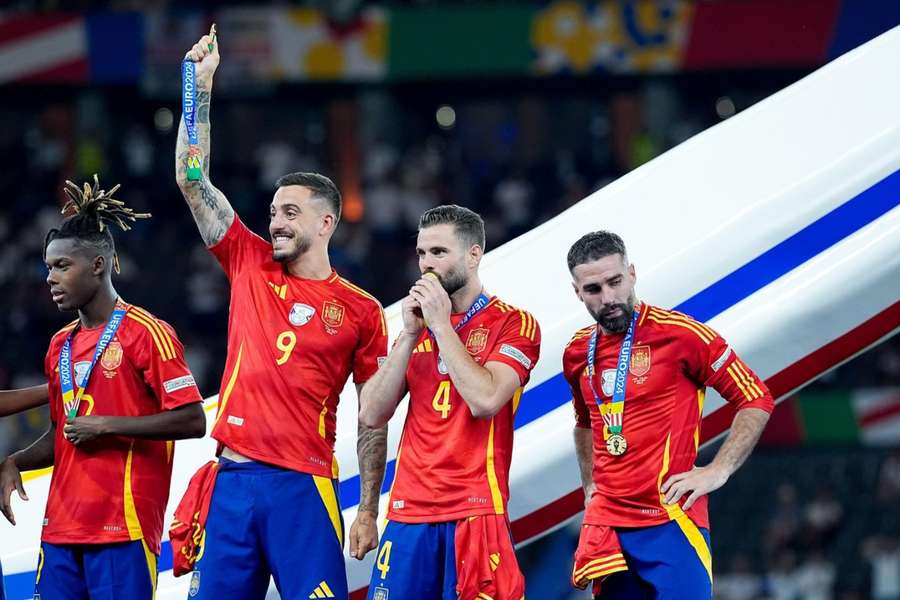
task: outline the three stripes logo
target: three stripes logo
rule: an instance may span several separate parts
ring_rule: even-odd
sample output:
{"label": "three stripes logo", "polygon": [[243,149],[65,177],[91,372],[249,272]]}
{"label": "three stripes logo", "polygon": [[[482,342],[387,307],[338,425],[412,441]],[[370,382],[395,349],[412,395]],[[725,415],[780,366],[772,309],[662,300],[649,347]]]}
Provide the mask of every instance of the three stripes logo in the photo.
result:
{"label": "three stripes logo", "polygon": [[334,594],[326,582],[322,581],[313,591],[308,597],[312,599],[336,598]]}

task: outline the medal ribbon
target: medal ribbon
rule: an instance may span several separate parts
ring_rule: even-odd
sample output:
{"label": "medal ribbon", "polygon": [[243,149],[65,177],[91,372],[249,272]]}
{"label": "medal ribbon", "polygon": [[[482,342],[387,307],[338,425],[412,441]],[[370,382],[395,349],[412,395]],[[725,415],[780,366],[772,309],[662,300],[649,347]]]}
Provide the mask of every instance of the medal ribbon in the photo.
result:
{"label": "medal ribbon", "polygon": [[602,413],[603,400],[596,390],[594,382],[596,349],[599,325],[595,326],[589,341],[587,356],[587,377],[589,386],[603,418],[611,434],[621,434],[622,429],[626,387],[634,334],[640,311],[636,309],[621,345],[617,362],[613,396],[607,414]]}
{"label": "medal ribbon", "polygon": [[182,63],[182,100],[183,118],[189,141],[189,154],[186,160],[186,169],[188,181],[197,181],[201,179],[201,153],[196,125],[196,79],[195,75],[196,69],[195,63],[189,58],[185,58]]}
{"label": "medal ribbon", "polygon": [[76,326],[68,335],[62,347],[58,362],[60,383],[64,407],[68,419],[74,418],[77,414],[81,398],[87,386],[94,367],[105,350],[114,337],[126,313],[126,309],[122,304],[118,303],[105,327],[97,343],[92,360],[76,393],[71,354],[71,341],[80,326]]}
{"label": "medal ribbon", "polygon": [[[454,331],[457,332],[461,330],[470,320],[490,303],[490,298],[483,292],[481,292],[459,322],[454,327]],[[429,330],[429,335],[434,337],[430,329]]]}

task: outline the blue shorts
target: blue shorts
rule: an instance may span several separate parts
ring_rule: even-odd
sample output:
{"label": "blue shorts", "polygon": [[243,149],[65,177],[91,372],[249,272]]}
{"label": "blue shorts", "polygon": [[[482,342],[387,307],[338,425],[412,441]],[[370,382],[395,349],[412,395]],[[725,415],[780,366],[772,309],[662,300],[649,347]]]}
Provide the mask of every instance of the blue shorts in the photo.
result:
{"label": "blue shorts", "polygon": [[640,528],[615,528],[629,570],[613,574],[603,580],[599,597],[603,600],[632,600],[636,599],[677,600],[688,598],[692,600],[712,599],[712,580],[709,529],[696,527],[686,516],[678,520],[655,526]]}
{"label": "blue shorts", "polygon": [[3,581],[2,564],[0,564],[0,600],[6,600],[5,589]]}
{"label": "blue shorts", "polygon": [[271,574],[282,598],[348,598],[348,591],[343,554],[343,522],[338,499],[337,482],[332,479],[298,472],[256,462],[240,463],[221,458],[211,502],[200,557],[191,576],[188,598],[224,600],[231,599],[251,600],[265,598]]}
{"label": "blue shorts", "polygon": [[456,521],[431,524],[412,524],[388,521],[380,542],[366,600],[457,600],[457,587],[455,547]]}
{"label": "blue shorts", "polygon": [[151,600],[155,594],[157,575],[157,556],[153,554],[142,540],[112,544],[53,544],[42,542],[39,555],[34,599],[57,600],[116,600],[122,598],[141,600]]}

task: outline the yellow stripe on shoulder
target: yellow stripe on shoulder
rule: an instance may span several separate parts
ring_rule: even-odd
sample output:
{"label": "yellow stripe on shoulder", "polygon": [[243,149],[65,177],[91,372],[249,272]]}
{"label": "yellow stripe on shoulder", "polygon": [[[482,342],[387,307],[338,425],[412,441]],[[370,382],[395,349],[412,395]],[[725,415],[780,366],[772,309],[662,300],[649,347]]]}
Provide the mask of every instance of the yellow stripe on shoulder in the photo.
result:
{"label": "yellow stripe on shoulder", "polygon": [[339,277],[337,281],[342,285],[351,290],[362,296],[375,301],[378,302],[376,298],[372,295],[363,289],[350,282],[342,277]]}
{"label": "yellow stripe on shoulder", "polygon": [[174,358],[176,354],[174,344],[168,331],[164,325],[153,315],[145,310],[138,307],[132,306],[131,312],[135,312],[145,319],[148,323],[156,329],[163,345],[167,350],[171,358]]}
{"label": "yellow stripe on shoulder", "polygon": [[717,334],[711,328],[690,316],[677,311],[660,309],[654,307],[650,309],[655,312],[655,314],[663,318],[666,318],[685,321],[699,328],[712,338],[715,338]]}
{"label": "yellow stripe on shoulder", "polygon": [[53,336],[68,332],[74,329],[79,323],[79,319],[76,319],[71,322],[57,331]]}
{"label": "yellow stripe on shoulder", "polygon": [[671,325],[677,326],[691,331],[706,344],[709,344],[714,338],[700,328],[689,322],[672,318],[662,318],[653,314],[648,315],[648,319],[658,324]]}
{"label": "yellow stripe on shoulder", "polygon": [[161,341],[155,328],[144,320],[144,318],[137,314],[130,311],[125,315],[132,320],[142,325],[149,333],[163,361],[167,361],[171,358],[168,353],[168,351]]}

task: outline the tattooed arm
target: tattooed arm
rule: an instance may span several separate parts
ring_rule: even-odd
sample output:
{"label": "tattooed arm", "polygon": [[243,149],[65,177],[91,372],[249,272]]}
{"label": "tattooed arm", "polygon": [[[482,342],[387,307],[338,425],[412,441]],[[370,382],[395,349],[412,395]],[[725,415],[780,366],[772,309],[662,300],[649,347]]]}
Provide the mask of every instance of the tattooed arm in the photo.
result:
{"label": "tattooed arm", "polygon": [[187,130],[183,117],[180,123],[176,149],[176,181],[190,208],[203,240],[208,247],[215,245],[222,239],[234,220],[235,213],[224,194],[211,183],[209,176],[210,137],[210,104],[214,74],[220,59],[214,25],[209,34],[202,37],[185,56],[195,63],[195,84],[196,89],[195,120],[198,140],[202,158],[202,173],[199,181],[190,181],[187,177],[187,160],[190,148]]}
{"label": "tattooed arm", "polygon": [[[377,429],[371,429],[359,423],[357,447],[360,475],[360,500],[357,516],[350,529],[350,556],[362,560],[369,551],[377,547],[378,543],[377,519],[379,510],[379,499],[384,476],[386,457],[387,425]],[[357,393],[360,394],[362,386],[357,385]]]}

